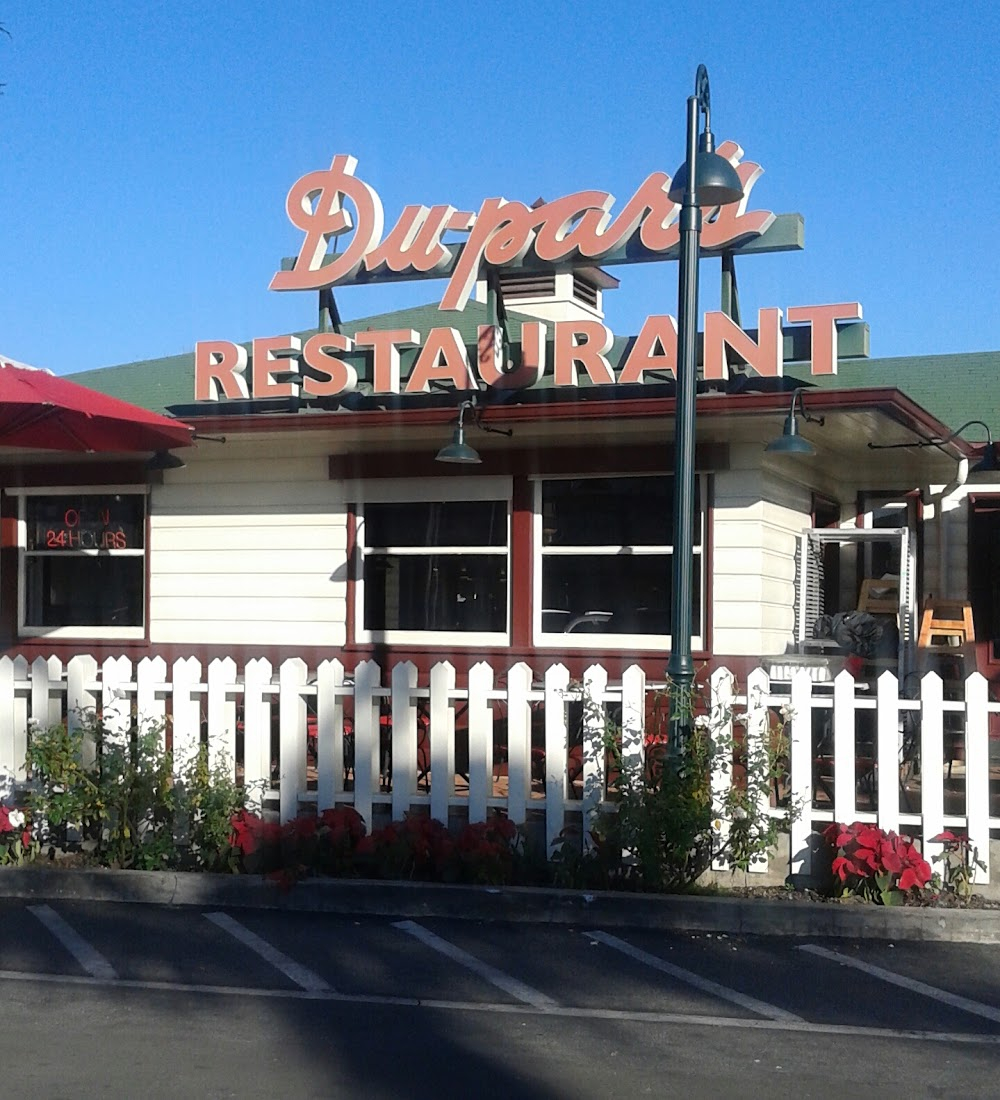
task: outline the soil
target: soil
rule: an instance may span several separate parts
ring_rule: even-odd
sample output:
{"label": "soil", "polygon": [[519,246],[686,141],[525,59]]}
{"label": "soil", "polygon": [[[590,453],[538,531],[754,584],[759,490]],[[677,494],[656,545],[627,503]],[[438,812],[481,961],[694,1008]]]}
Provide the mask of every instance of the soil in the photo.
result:
{"label": "soil", "polygon": [[[811,889],[794,890],[781,886],[763,886],[759,887],[735,887],[711,891],[717,896],[753,899],[832,904],[871,904],[858,897],[839,898]],[[906,899],[904,906],[915,908],[935,908],[1000,910],[1000,901],[974,894],[968,898],[961,898],[952,893],[928,894],[924,896]]]}

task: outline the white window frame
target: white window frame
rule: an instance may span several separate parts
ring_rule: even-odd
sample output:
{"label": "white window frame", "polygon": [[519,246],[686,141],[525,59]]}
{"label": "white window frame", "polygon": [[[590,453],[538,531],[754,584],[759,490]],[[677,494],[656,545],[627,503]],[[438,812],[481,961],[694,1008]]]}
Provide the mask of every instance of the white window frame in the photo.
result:
{"label": "white window frame", "polygon": [[[539,475],[531,478],[533,485],[533,550],[532,631],[535,646],[600,650],[636,649],[667,652],[672,648],[670,635],[546,632],[542,628],[542,570],[544,556],[578,556],[600,554],[612,555],[622,553],[626,548],[619,545],[591,545],[575,547],[544,547],[543,540],[542,483],[554,481],[674,476],[673,474],[639,473],[628,471],[602,472],[589,474]],[[694,650],[704,649],[708,581],[707,572],[708,562],[705,550],[708,503],[708,478],[706,474],[697,474],[700,506],[694,527],[694,555],[701,559],[700,583],[694,594],[699,602],[701,633],[692,636],[691,645]],[[666,555],[672,562],[673,544],[628,548],[630,556],[649,555]]]}
{"label": "white window frame", "polygon": [[137,626],[81,626],[51,627],[27,625],[27,595],[26,566],[28,557],[96,557],[99,553],[122,557],[140,557],[146,560],[149,552],[148,539],[148,498],[143,509],[144,547],[124,550],[27,551],[27,501],[29,497],[47,497],[64,495],[85,496],[104,496],[125,495],[149,497],[148,486],[130,484],[126,485],[103,485],[24,487],[13,487],[6,490],[8,495],[18,498],[17,544],[18,550],[18,635],[22,637],[42,637],[56,639],[132,640],[145,638],[148,609],[148,567],[143,567],[142,623]]}
{"label": "white window frame", "polygon": [[[512,479],[508,477],[453,478],[449,477],[359,482],[348,486],[348,494],[356,519],[355,539],[357,568],[354,605],[355,640],[359,643],[380,643],[398,645],[464,647],[505,646],[511,643],[511,541]],[[504,546],[487,546],[433,547],[434,552],[485,555],[503,555],[507,562],[505,599],[507,628],[504,632],[475,631],[469,632],[430,630],[366,630],[364,626],[365,559],[372,552],[406,555],[426,555],[429,548],[420,546],[394,547],[365,547],[364,542],[364,506],[370,503],[387,504],[421,502],[492,501],[500,500],[506,504],[506,542]]]}

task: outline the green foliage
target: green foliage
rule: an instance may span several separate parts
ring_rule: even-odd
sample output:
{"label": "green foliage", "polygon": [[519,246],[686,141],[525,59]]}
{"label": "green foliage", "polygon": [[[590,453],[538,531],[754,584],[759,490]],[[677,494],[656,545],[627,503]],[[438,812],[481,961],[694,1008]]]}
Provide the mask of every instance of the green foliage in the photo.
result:
{"label": "green foliage", "polygon": [[62,839],[62,846],[67,846],[66,833],[68,825],[89,830],[97,812],[98,794],[98,779],[93,772],[83,767],[84,732],[81,728],[70,729],[62,724],[45,729],[31,731],[26,760],[27,772],[35,782],[28,799],[33,818],[46,824],[47,832],[45,839]]}
{"label": "green foliage", "polygon": [[236,783],[231,762],[220,755],[213,765],[210,761],[207,746],[202,745],[191,760],[182,768],[177,789],[180,793],[179,805],[187,815],[188,837],[188,855],[192,865],[204,870],[238,872],[239,856],[230,843],[231,820],[235,814],[246,810],[256,792]]}
{"label": "green foliage", "polygon": [[950,830],[946,830],[932,839],[942,845],[942,851],[933,857],[933,862],[940,865],[940,870],[933,873],[932,884],[935,889],[946,894],[950,894],[962,901],[967,901],[972,895],[976,869],[986,870],[986,863],[979,856],[979,849],[972,845],[967,834],[956,834]]}
{"label": "green foliage", "polygon": [[[163,869],[195,866],[211,870],[232,869],[234,860],[228,841],[232,814],[246,805],[247,792],[236,784],[221,760],[211,767],[204,747],[176,769],[173,754],[167,750],[164,724],[134,723],[123,729],[90,711],[81,713],[74,729],[61,725],[31,732],[26,763],[32,783],[27,802],[41,842],[54,855],[56,850],[84,849],[99,865],[138,869]],[[93,745],[94,766],[86,768],[82,762],[87,745]]]}
{"label": "green foliage", "polygon": [[[602,813],[581,846],[578,838],[566,833],[557,840],[552,856],[555,882],[562,886],[668,892],[689,890],[716,858],[726,861],[734,871],[745,870],[775,844],[780,829],[796,814],[793,806],[780,818],[768,813],[771,789],[784,780],[788,743],[781,723],[765,738],[752,743],[739,725],[744,716],[707,708],[695,690],[683,697],[666,695],[656,700],[648,726],[656,730],[658,717],[666,733],[647,737],[645,773],[639,775],[623,756],[621,729],[607,722],[603,747],[610,774],[617,777],[617,812]],[[713,799],[711,776],[714,766],[727,762],[739,778]],[[680,725],[687,731],[682,751],[672,758],[668,752],[670,738]]]}

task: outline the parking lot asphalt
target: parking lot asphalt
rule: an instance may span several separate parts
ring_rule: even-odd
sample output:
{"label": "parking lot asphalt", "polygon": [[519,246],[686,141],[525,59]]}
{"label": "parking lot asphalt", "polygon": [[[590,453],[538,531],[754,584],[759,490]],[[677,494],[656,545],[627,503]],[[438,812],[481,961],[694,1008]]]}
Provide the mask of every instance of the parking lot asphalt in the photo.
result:
{"label": "parking lot asphalt", "polygon": [[870,1087],[873,1064],[881,1072],[880,1096],[993,1096],[1000,1053],[1000,956],[993,945],[611,927],[591,919],[555,923],[333,913],[266,906],[224,907],[60,898],[0,898],[0,990],[22,1033],[46,1035],[43,1058],[32,1044],[11,1044],[6,1065],[22,1088],[50,1096],[273,1096],[278,1088],[300,1097],[436,1097],[451,1095],[590,1098],[621,1090],[630,1095],[663,1095],[665,1083],[692,1100],[766,1094],[774,1099],[858,1095]]}

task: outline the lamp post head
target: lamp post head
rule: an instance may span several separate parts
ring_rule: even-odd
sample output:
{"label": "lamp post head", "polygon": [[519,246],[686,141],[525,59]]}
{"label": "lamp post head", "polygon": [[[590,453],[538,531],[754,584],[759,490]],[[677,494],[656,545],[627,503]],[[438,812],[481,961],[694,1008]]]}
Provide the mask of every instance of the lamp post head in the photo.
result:
{"label": "lamp post head", "polygon": [[713,207],[731,204],[743,198],[744,190],[736,170],[730,162],[716,153],[710,118],[710,89],[707,71],[704,65],[699,65],[696,75],[695,95],[689,99],[689,105],[696,102],[697,110],[705,117],[705,129],[699,135],[695,165],[692,195],[688,160],[684,162],[674,175],[668,196],[673,202],[681,204],[687,203],[701,207]]}
{"label": "lamp post head", "polygon": [[[744,193],[742,185],[734,168],[726,159],[713,151],[701,148],[696,161],[695,193],[698,207],[713,207],[731,204],[743,198]],[[668,197],[675,203],[682,204],[687,188],[688,166],[686,161],[674,175]],[[703,132],[698,143],[703,146],[707,135]]]}

